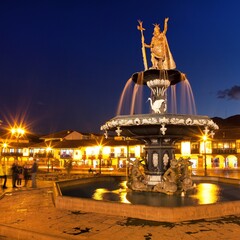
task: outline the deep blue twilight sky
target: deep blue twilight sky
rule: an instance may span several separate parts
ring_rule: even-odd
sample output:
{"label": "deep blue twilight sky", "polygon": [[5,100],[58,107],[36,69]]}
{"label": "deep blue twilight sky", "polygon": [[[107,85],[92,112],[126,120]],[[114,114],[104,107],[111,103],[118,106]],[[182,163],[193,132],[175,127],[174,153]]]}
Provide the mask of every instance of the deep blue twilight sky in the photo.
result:
{"label": "deep blue twilight sky", "polygon": [[126,82],[133,73],[143,70],[140,33],[137,29],[137,20],[142,20],[145,28],[145,37],[147,44],[151,41],[154,23],[159,23],[162,28],[165,17],[169,17],[167,37],[178,70],[186,73],[194,94],[198,114],[225,118],[240,113],[240,78],[239,74],[240,64],[240,2],[233,0],[224,1],[220,0],[203,1],[199,0],[154,0],[150,1],[134,0],[96,0],[88,1],[66,0],[20,0],[0,0],[0,80],[1,84],[0,99],[0,118],[5,124],[12,123],[13,119],[21,119],[27,126],[29,130],[39,133],[48,133],[56,131],[70,129],[85,132],[100,132],[100,128],[106,121],[115,116],[119,99]]}

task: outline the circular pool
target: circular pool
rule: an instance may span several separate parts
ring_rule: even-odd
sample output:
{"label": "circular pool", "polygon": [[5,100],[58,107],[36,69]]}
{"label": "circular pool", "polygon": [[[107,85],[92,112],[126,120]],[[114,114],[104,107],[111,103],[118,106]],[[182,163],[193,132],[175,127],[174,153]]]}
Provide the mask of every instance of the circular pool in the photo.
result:
{"label": "circular pool", "polygon": [[142,205],[158,207],[171,207],[194,206],[208,204],[212,204],[230,201],[235,201],[240,200],[240,196],[239,192],[240,188],[240,184],[232,184],[216,181],[210,181],[206,179],[201,179],[195,180],[195,188],[186,193],[185,196],[177,195],[168,195],[163,193],[153,192],[146,192],[130,191],[126,186],[126,179],[123,177],[100,177],[98,178],[92,178],[91,181],[83,182],[79,184],[67,185],[60,187],[62,195],[65,196],[80,198],[85,198],[93,200],[123,203],[127,204]]}

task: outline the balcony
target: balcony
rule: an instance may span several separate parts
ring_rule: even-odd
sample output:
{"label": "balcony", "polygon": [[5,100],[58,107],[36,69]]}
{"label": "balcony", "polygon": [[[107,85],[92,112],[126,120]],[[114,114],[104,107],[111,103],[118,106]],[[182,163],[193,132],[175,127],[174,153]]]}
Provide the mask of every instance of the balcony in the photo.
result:
{"label": "balcony", "polygon": [[60,159],[66,159],[70,160],[74,158],[72,157],[74,156],[66,154],[62,154],[61,156],[60,154]]}
{"label": "balcony", "polygon": [[237,152],[238,151],[234,148],[235,149],[226,148],[228,149],[212,149],[212,153],[215,154],[236,154]]}
{"label": "balcony", "polygon": [[46,153],[35,153],[33,156],[36,158],[49,158],[47,157],[52,158],[53,158],[53,154],[49,153],[50,154]]}
{"label": "balcony", "polygon": [[18,153],[20,152],[16,153],[13,153],[15,152],[11,153],[7,152],[8,153],[1,153],[1,156],[4,157],[16,157],[14,156],[22,157],[23,155],[23,153]]}

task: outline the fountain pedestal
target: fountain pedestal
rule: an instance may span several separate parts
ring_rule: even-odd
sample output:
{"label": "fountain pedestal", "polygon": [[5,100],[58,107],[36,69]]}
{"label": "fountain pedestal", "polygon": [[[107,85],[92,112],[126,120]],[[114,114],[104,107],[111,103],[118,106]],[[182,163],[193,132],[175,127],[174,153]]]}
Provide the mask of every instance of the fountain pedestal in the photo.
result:
{"label": "fountain pedestal", "polygon": [[175,148],[173,144],[173,139],[167,138],[153,138],[147,140],[145,145],[146,161],[146,169],[145,171],[147,183],[149,185],[155,185],[159,182],[162,181],[162,177],[164,173],[170,166],[170,159],[174,159],[175,157],[174,150]]}

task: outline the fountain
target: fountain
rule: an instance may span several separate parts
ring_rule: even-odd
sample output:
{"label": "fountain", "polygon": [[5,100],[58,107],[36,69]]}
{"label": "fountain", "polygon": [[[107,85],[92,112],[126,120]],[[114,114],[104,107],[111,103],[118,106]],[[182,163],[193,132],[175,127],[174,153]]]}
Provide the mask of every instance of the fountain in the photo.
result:
{"label": "fountain", "polygon": [[[134,161],[129,166],[129,173],[128,177],[103,176],[56,182],[54,186],[54,198],[56,207],[73,211],[84,211],[157,221],[173,222],[217,217],[235,214],[240,214],[239,186],[240,180],[206,176],[205,177],[191,176],[191,163],[188,158],[175,159],[175,151],[174,142],[194,139],[202,133],[213,136],[218,127],[209,117],[190,114],[168,113],[167,94],[169,87],[187,81],[186,75],[177,70],[167,42],[166,35],[168,19],[165,19],[164,31],[160,32],[159,25],[155,25],[153,38],[150,45],[145,44],[143,33],[144,29],[140,20],[138,28],[141,32],[142,38],[142,49],[144,64],[144,71],[132,74],[131,81],[137,86],[147,86],[151,92],[149,99],[152,113],[136,114],[124,115],[118,115],[108,121],[101,127],[106,137],[112,134],[129,138],[139,139],[145,143],[145,156],[144,161]],[[149,47],[151,51],[152,68],[148,68],[145,47]]]}
{"label": "fountain", "polygon": [[[106,138],[110,132],[116,132],[117,136],[129,137],[142,140],[145,144],[146,157],[144,165],[136,160],[131,166],[130,173],[127,184],[130,189],[138,191],[152,191],[163,192],[168,194],[179,193],[183,194],[187,191],[193,188],[190,169],[191,163],[188,159],[175,159],[174,144],[177,141],[188,140],[200,135],[202,130],[206,134],[214,135],[214,131],[219,128],[209,117],[205,116],[168,113],[167,94],[169,87],[177,84],[182,81],[186,81],[186,76],[177,69],[168,45],[166,35],[168,18],[165,18],[164,29],[161,33],[159,24],[155,24],[153,37],[150,45],[145,44],[144,39],[142,22],[140,20],[138,28],[141,32],[142,38],[142,46],[143,58],[145,70],[137,73],[133,74],[131,78],[134,83],[140,85],[146,85],[151,91],[151,95],[148,99],[150,102],[152,113],[146,114],[118,115],[101,126],[101,130],[105,131]],[[145,47],[151,48],[151,57],[152,67],[148,68],[146,56]],[[143,173],[139,169],[141,165],[145,168]]]}

